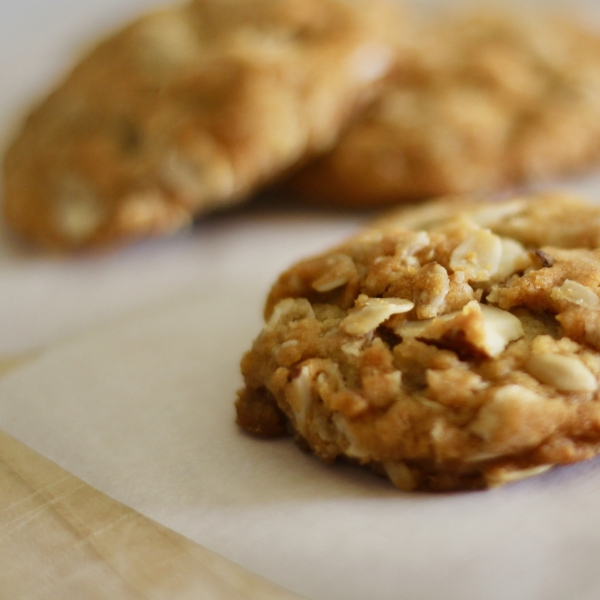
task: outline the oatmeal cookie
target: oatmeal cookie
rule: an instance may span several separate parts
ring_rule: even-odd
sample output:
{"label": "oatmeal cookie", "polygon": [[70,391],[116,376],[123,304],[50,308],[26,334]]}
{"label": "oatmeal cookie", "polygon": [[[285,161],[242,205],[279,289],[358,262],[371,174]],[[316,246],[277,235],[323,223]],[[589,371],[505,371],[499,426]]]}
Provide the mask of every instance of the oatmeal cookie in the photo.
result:
{"label": "oatmeal cookie", "polygon": [[584,169],[600,160],[600,36],[567,19],[553,19],[546,15],[480,13],[429,24],[412,45],[411,59],[393,72],[382,95],[350,126],[332,152],[306,167],[289,184],[313,201],[356,206],[368,206],[449,194],[483,191]]}
{"label": "oatmeal cookie", "polygon": [[543,472],[552,467],[590,458],[600,452],[600,259],[599,238],[600,208],[572,198],[547,195],[481,205],[463,201],[457,215],[426,206],[412,220],[413,229],[406,228],[410,213],[375,224],[333,250],[298,263],[281,276],[270,292],[265,313],[266,325],[241,363],[246,386],[237,400],[238,422],[248,432],[269,437],[292,431],[299,442],[327,463],[341,457],[370,467],[404,490],[447,491],[495,486]]}
{"label": "oatmeal cookie", "polygon": [[4,159],[5,211],[7,221],[24,235],[48,247],[66,249],[98,245],[174,230],[189,222],[192,216],[237,202],[303,158],[330,149],[350,115],[371,97],[378,82],[390,69],[397,50],[393,31],[401,20],[395,7],[383,0],[195,0],[187,5],[145,15],[95,48],[31,114]]}

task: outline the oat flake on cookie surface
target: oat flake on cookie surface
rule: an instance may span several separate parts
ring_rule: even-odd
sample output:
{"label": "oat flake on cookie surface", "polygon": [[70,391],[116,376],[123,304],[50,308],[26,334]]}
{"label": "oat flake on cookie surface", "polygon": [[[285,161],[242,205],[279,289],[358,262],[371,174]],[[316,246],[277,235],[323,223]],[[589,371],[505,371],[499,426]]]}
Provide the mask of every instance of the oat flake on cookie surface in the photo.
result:
{"label": "oat flake on cookie surface", "polygon": [[241,201],[300,160],[330,149],[353,112],[374,95],[379,80],[390,70],[396,53],[397,30],[403,23],[396,6],[385,0],[194,0],[186,4],[148,13],[98,44],[48,97],[34,109],[8,150],[4,162],[4,213],[9,224],[29,239],[50,248],[71,249],[117,243],[151,235],[166,234],[189,223],[194,216]]}
{"label": "oat flake on cookie surface", "polygon": [[469,200],[437,202],[391,214],[331,251],[302,261],[283,273],[270,292],[265,311],[266,325],[241,361],[245,384],[236,404],[238,424],[252,434],[269,437],[293,432],[301,448],[309,448],[326,463],[344,457],[386,476],[402,490],[444,491],[492,487],[541,473],[554,466],[587,459],[600,452],[600,208],[562,194],[521,197],[502,203],[475,203]]}

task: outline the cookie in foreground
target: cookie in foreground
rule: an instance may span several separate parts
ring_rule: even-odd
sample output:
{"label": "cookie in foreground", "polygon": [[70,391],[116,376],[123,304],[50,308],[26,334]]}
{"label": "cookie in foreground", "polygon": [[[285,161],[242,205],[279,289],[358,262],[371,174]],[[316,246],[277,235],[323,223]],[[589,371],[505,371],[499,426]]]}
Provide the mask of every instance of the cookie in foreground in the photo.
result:
{"label": "cookie in foreground", "polygon": [[49,248],[72,249],[123,242],[145,236],[166,234],[185,225],[196,215],[237,203],[302,159],[328,150],[356,109],[369,100],[394,60],[396,32],[403,20],[387,0],[195,0],[184,5],[148,13],[105,40],[83,58],[61,84],[35,108],[7,152],[4,163],[4,210],[8,224],[28,238]]}
{"label": "cookie in foreground", "polygon": [[241,361],[245,385],[236,403],[238,424],[249,433],[265,437],[293,433],[297,441],[327,463],[343,457],[385,475],[402,490],[447,491],[488,488],[541,473],[553,467],[590,458],[600,452],[600,235],[600,208],[574,198],[556,194],[516,198],[505,203],[441,202],[391,215],[326,253],[301,261],[281,275],[271,290],[265,310],[266,325]]}
{"label": "cookie in foreground", "polygon": [[363,207],[450,194],[498,189],[516,183],[585,170],[600,160],[600,104],[597,100],[600,71],[600,35],[572,18],[555,18],[543,12],[476,12],[436,19],[415,36],[409,61],[404,63],[389,76],[385,90],[345,132],[332,152],[316,160],[295,176],[290,184],[313,202]]}

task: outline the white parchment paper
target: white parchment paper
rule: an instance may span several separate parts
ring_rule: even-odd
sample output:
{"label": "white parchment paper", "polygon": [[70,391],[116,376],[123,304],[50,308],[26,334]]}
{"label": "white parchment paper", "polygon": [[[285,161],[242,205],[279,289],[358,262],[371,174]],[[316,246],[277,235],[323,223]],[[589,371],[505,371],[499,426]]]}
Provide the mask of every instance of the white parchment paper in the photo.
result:
{"label": "white parchment paper", "polygon": [[291,441],[259,441],[243,434],[235,427],[232,401],[240,380],[236,363],[260,324],[256,308],[262,295],[250,288],[233,284],[194,292],[184,298],[120,321],[104,330],[61,345],[0,381],[0,425],[11,433],[103,491],[240,564],[314,600],[415,598],[433,600],[598,598],[600,591],[597,557],[600,553],[600,460],[561,469],[496,491],[435,496],[403,493],[372,474],[353,467],[327,467],[297,449]]}
{"label": "white parchment paper", "polygon": [[[433,496],[403,493],[369,473],[350,467],[325,467],[288,441],[260,442],[242,434],[234,424],[233,397],[241,382],[237,363],[261,325],[260,313],[266,290],[279,271],[298,258],[323,249],[354,231],[364,216],[263,208],[205,220],[194,228],[169,239],[142,243],[114,254],[61,259],[47,256],[20,245],[0,228],[0,354],[43,348],[41,356],[0,381],[0,426],[103,491],[231,559],[314,600],[414,600],[595,599],[600,597],[600,460],[561,469],[493,492]],[[0,3],[0,135],[12,130],[29,99],[55,77],[89,36],[153,3],[149,1],[9,0]],[[566,184],[600,200],[600,176],[594,175]],[[599,14],[595,0],[569,4]]]}

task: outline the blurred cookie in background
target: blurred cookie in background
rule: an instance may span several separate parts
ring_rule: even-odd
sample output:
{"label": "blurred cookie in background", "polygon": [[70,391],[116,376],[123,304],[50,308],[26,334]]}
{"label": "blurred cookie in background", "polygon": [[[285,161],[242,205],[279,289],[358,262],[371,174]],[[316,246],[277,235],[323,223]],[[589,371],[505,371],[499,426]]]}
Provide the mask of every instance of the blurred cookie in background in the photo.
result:
{"label": "blurred cookie in background", "polygon": [[4,210],[8,223],[26,237],[49,248],[66,250],[122,242],[145,236],[169,233],[188,223],[193,216],[240,201],[298,161],[331,148],[350,117],[373,96],[378,81],[389,72],[396,54],[395,44],[403,22],[396,5],[368,0],[198,0],[187,5],[149,13],[99,44],[28,117],[20,133],[9,148],[4,161]]}
{"label": "blurred cookie in background", "polygon": [[398,67],[388,79],[385,91],[346,132],[332,152],[301,170],[289,184],[313,202],[362,207],[379,205],[447,194],[494,190],[506,186],[584,170],[600,161],[600,35],[570,20],[544,14],[489,12],[439,17],[415,33],[409,62]]}

